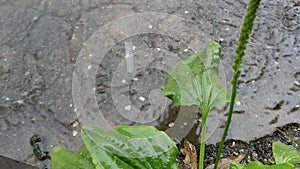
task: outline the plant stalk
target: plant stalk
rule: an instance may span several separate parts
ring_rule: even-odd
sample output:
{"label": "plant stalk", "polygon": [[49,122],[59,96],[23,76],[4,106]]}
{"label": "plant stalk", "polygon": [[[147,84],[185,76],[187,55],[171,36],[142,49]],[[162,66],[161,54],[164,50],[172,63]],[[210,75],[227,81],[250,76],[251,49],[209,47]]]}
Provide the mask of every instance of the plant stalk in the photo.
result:
{"label": "plant stalk", "polygon": [[204,167],[204,158],[205,152],[206,136],[206,119],[202,119],[201,130],[200,146],[199,161],[199,169],[203,169]]}
{"label": "plant stalk", "polygon": [[226,123],[221,141],[218,148],[218,151],[214,167],[214,169],[217,169],[219,161],[221,157],[222,152],[225,140],[227,136],[231,121],[235,102],[238,79],[240,75],[240,66],[243,60],[243,58],[250,35],[252,31],[258,8],[261,0],[250,0],[244,19],[241,30],[234,58],[234,63],[233,67],[234,73],[232,81],[231,80],[232,86],[232,90],[231,97],[230,106]]}

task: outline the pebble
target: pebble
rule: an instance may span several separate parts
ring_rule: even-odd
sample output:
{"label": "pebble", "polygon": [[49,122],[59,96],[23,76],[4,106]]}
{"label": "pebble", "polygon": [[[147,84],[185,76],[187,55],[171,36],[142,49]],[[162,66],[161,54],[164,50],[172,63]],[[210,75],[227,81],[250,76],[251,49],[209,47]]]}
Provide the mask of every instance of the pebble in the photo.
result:
{"label": "pebble", "polygon": [[74,137],[78,134],[78,132],[74,130],[72,134]]}
{"label": "pebble", "polygon": [[23,100],[22,100],[17,100],[16,103],[20,105],[25,103],[24,102]]}
{"label": "pebble", "polygon": [[36,120],[36,118],[34,116],[31,120],[31,122],[35,122]]}
{"label": "pebble", "polygon": [[300,87],[300,82],[296,81],[294,81],[294,84],[299,87]]}
{"label": "pebble", "polygon": [[131,110],[131,105],[129,105],[125,107],[124,110],[128,111]]}
{"label": "pebble", "polygon": [[170,128],[174,126],[174,122],[169,123],[168,125]]}
{"label": "pebble", "polygon": [[139,96],[139,100],[143,102],[146,100],[145,98],[141,96],[140,98]]}
{"label": "pebble", "polygon": [[78,126],[79,124],[80,123],[76,121],[72,124],[72,128],[73,126],[74,128]]}

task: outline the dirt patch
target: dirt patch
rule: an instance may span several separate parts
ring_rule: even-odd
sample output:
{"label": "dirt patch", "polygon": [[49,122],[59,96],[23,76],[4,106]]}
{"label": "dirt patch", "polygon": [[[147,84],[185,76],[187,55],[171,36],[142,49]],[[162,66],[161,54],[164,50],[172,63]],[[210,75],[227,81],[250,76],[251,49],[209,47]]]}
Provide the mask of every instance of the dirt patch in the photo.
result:
{"label": "dirt patch", "polygon": [[[272,151],[272,142],[279,141],[285,144],[291,145],[300,151],[300,125],[295,123],[291,123],[286,125],[276,128],[276,131],[263,137],[247,142],[239,140],[227,140],[224,145],[224,148],[222,154],[222,158],[225,158],[233,156],[237,157],[237,156],[242,154],[246,154],[246,157],[240,162],[244,164],[249,161],[253,161],[257,160],[261,162],[266,165],[273,165],[275,160],[274,159]],[[218,146],[214,145],[207,145],[205,155],[205,165],[206,167],[214,163],[216,157]],[[185,158],[183,154],[178,156],[180,167],[182,169],[189,169],[190,167],[184,164],[183,159]],[[184,144],[180,144],[179,147],[182,148]]]}

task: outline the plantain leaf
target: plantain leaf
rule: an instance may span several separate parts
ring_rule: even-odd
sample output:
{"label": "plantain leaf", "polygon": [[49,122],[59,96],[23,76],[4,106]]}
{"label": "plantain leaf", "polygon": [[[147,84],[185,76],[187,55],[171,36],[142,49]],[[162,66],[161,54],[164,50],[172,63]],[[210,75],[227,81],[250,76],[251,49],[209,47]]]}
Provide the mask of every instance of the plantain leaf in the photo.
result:
{"label": "plantain leaf", "polygon": [[52,168],[55,169],[75,169],[73,168],[80,169],[95,169],[94,164],[93,166],[92,160],[85,146],[84,146],[78,151],[74,153],[70,152],[67,148],[61,146],[57,146],[53,148],[51,152],[51,158]]}
{"label": "plantain leaf", "polygon": [[286,163],[295,164],[300,164],[300,153],[297,149],[292,146],[283,144],[284,143],[278,142],[274,142],[272,145],[273,153],[275,160],[276,164]]}
{"label": "plantain leaf", "polygon": [[248,165],[243,165],[236,162],[234,162],[230,164],[230,169],[295,169],[292,164],[286,163],[278,164],[270,166],[263,165],[263,164],[258,161],[254,161],[247,164]]}
{"label": "plantain leaf", "polygon": [[194,54],[186,58],[178,63],[172,68],[167,77],[165,86],[162,89],[163,93],[168,97],[173,100],[174,103],[178,105],[184,105],[186,106],[197,105],[200,109],[204,115],[207,115],[211,108],[216,106],[230,101],[230,95],[226,89],[222,84],[221,78],[219,76],[219,61],[221,53],[221,48],[219,44],[211,40],[207,45],[203,51]]}
{"label": "plantain leaf", "polygon": [[53,148],[51,156],[52,156],[52,169],[73,169],[75,168],[82,169],[137,169],[135,168],[144,169],[178,169],[176,159],[178,150],[174,142],[163,132],[151,126],[118,126],[109,131],[105,131],[92,126],[84,126],[81,132],[81,136],[85,146],[78,152],[72,153],[63,147],[57,147]]}

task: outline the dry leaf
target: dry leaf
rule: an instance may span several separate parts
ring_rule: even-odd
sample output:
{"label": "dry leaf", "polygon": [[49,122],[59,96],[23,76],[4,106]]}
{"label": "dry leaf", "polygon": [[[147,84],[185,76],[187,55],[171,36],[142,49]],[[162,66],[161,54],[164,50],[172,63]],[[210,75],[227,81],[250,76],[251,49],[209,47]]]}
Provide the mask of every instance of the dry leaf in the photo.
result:
{"label": "dry leaf", "polygon": [[184,148],[180,149],[180,151],[184,154],[185,158],[183,161],[183,162],[191,167],[191,169],[197,169],[197,152],[195,146],[186,140],[185,140],[184,144]]}
{"label": "dry leaf", "polygon": [[[220,161],[218,165],[218,169],[229,169],[230,165],[230,163],[235,162],[239,162],[243,160],[246,156],[246,154],[242,154],[236,157],[237,156],[231,156],[220,160]],[[214,168],[214,164],[211,165],[206,168],[207,169],[212,169]]]}

